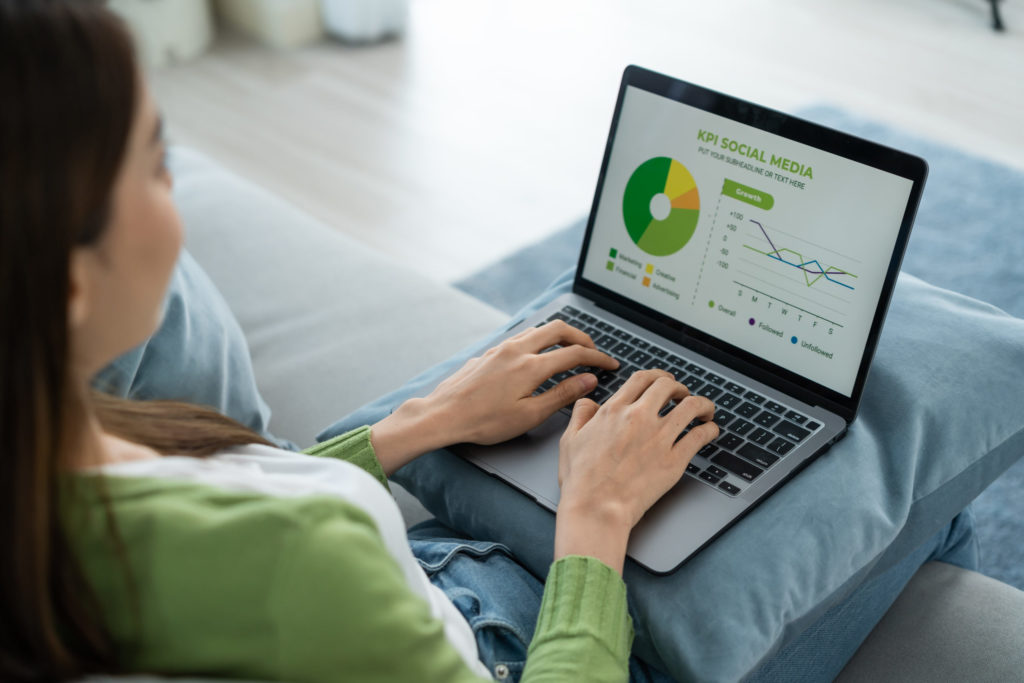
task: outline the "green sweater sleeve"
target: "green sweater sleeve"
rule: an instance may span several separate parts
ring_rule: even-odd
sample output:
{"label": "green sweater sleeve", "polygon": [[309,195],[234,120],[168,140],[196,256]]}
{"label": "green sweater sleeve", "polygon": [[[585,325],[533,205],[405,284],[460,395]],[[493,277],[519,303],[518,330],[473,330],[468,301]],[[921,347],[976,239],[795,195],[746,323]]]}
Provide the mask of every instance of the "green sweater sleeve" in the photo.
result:
{"label": "green sweater sleeve", "polygon": [[370,426],[364,426],[317,444],[302,451],[305,454],[323,457],[331,457],[349,462],[358,466],[376,478],[384,487],[390,491],[387,478],[377,458],[371,442],[371,430]]}

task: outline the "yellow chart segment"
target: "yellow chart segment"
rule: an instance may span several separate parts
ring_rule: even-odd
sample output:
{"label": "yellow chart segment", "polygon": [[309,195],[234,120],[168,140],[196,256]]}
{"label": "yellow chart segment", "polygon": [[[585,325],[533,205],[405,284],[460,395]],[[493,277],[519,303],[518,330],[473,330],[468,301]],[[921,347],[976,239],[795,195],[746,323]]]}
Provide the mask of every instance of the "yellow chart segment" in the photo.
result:
{"label": "yellow chart segment", "polygon": [[664,192],[670,200],[682,197],[696,188],[696,184],[693,178],[686,168],[678,161],[673,160],[670,165],[669,171]]}

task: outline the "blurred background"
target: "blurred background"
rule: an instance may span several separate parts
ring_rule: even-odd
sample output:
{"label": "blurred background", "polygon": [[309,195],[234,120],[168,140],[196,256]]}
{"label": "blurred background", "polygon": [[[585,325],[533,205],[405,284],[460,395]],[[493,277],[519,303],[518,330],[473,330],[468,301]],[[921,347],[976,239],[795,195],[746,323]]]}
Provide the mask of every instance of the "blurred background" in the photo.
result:
{"label": "blurred background", "polygon": [[788,112],[823,103],[1020,170],[1024,168],[1024,0],[999,2],[1006,31],[994,31],[991,3],[984,0],[720,0],[713,2],[629,0],[111,0],[111,6],[130,21],[148,65],[151,86],[166,118],[171,141],[194,147],[345,233],[440,281],[453,282],[572,223],[589,211],[622,68],[634,63]]}

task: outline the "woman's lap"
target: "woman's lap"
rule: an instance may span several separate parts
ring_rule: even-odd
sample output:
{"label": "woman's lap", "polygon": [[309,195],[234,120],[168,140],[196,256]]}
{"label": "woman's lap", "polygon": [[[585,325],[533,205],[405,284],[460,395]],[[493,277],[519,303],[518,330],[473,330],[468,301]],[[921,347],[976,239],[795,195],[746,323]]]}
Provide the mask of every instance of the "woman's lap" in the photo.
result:
{"label": "woman's lap", "polygon": [[[533,635],[543,592],[543,583],[516,561],[507,547],[500,544],[469,539],[434,520],[419,524],[409,530],[410,546],[433,584],[442,590],[466,618],[476,637],[481,660],[498,680],[518,681],[524,668],[528,647]],[[634,656],[630,662],[630,680],[634,683],[658,683],[672,680]]]}

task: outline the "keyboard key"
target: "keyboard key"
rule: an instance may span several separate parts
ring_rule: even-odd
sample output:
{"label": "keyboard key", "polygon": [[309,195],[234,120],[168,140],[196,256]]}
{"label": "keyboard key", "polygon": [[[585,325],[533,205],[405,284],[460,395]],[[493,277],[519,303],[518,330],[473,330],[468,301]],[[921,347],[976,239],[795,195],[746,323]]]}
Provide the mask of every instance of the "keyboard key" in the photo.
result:
{"label": "keyboard key", "polygon": [[718,395],[722,393],[722,389],[719,388],[710,384],[707,384],[697,391],[697,395],[706,397],[713,401]]}
{"label": "keyboard key", "polygon": [[743,419],[738,419],[733,421],[729,427],[729,430],[742,436],[746,434],[754,427],[753,423]]}
{"label": "keyboard key", "polygon": [[633,353],[633,347],[625,342],[620,340],[611,351],[611,355],[618,359],[629,358],[629,354]]}
{"label": "keyboard key", "polygon": [[663,360],[659,358],[653,358],[648,362],[646,367],[650,369],[669,370],[669,365]]}
{"label": "keyboard key", "polygon": [[746,402],[735,410],[737,413],[746,418],[750,418],[760,412],[760,408],[752,403]]}
{"label": "keyboard key", "polygon": [[730,453],[725,452],[721,452],[713,458],[712,462],[747,481],[754,481],[759,475],[763,473],[762,469]]}
{"label": "keyboard key", "polygon": [[723,470],[713,465],[712,465],[707,468],[708,472],[717,477],[725,477],[727,473]]}
{"label": "keyboard key", "polygon": [[647,349],[650,354],[655,357],[661,358],[665,358],[669,355],[667,351],[659,347],[652,346]]}
{"label": "keyboard key", "polygon": [[704,381],[717,385],[723,385],[726,381],[724,377],[719,376],[713,373],[707,373],[704,377]]}
{"label": "keyboard key", "polygon": [[724,427],[735,419],[736,419],[736,416],[726,410],[717,410],[715,413],[715,423],[720,427]]}
{"label": "keyboard key", "polygon": [[738,448],[744,444],[743,439],[731,433],[726,433],[719,436],[719,437],[716,441],[716,445],[724,449],[733,450]]}
{"label": "keyboard key", "polygon": [[696,454],[706,458],[709,458],[720,449],[713,444],[709,443],[702,447]]}
{"label": "keyboard key", "polygon": [[667,358],[668,362],[674,365],[679,366],[683,366],[685,363],[684,359],[674,354],[670,354]]}
{"label": "keyboard key", "polygon": [[572,318],[564,313],[560,312],[557,312],[549,316],[547,320],[550,322],[556,320],[560,320],[568,322],[571,321]]}
{"label": "keyboard key", "polygon": [[566,305],[560,310],[563,312],[570,315],[575,316],[580,314],[580,311],[574,307],[570,305]]}
{"label": "keyboard key", "polygon": [[791,410],[786,413],[785,417],[790,420],[796,423],[801,425],[805,423],[807,419],[806,417],[794,411]]}
{"label": "keyboard key", "polygon": [[734,382],[727,382],[725,386],[726,390],[735,393],[735,394],[742,395],[744,391],[744,387]]}
{"label": "keyboard key", "polygon": [[740,491],[739,487],[724,481],[719,483],[718,488],[722,490],[731,495],[737,495]]}
{"label": "keyboard key", "polygon": [[585,323],[589,325],[593,325],[594,323],[599,322],[597,318],[591,315],[586,313],[580,312],[577,317]]}
{"label": "keyboard key", "polygon": [[639,338],[634,338],[632,342],[636,347],[642,350],[647,350],[649,346],[650,346],[648,342]]}
{"label": "keyboard key", "polygon": [[806,428],[812,432],[819,428],[819,423],[814,421],[812,421],[806,424]]}
{"label": "keyboard key", "polygon": [[696,474],[700,472],[700,468],[696,465],[689,463],[687,466],[687,473]]}
{"label": "keyboard key", "polygon": [[771,427],[780,420],[779,416],[770,412],[764,411],[755,418],[754,417],[754,422],[764,427]]}
{"label": "keyboard key", "polygon": [[620,376],[619,378],[614,380],[612,383],[607,386],[607,388],[610,392],[615,393],[624,384],[626,380]]}
{"label": "keyboard key", "polygon": [[632,336],[624,330],[617,328],[611,333],[617,338],[624,341],[628,341],[632,339]]}
{"label": "keyboard key", "polygon": [[769,467],[778,461],[778,457],[761,448],[749,442],[736,451],[740,455],[746,459],[765,468]]}
{"label": "keyboard key", "polygon": [[615,327],[608,323],[604,321],[599,320],[594,324],[597,328],[605,332],[609,332],[614,331]]}
{"label": "keyboard key", "polygon": [[704,480],[712,484],[717,484],[721,479],[711,474],[707,471],[703,471],[705,472],[700,473],[699,478]]}
{"label": "keyboard key", "polygon": [[727,393],[721,397],[717,403],[718,406],[730,409],[743,402],[741,397],[731,393]]}
{"label": "keyboard key", "polygon": [[764,408],[780,415],[784,414],[787,410],[785,406],[776,402],[772,401],[768,401],[764,406]]}
{"label": "keyboard key", "polygon": [[697,376],[702,376],[706,372],[703,368],[693,363],[689,363],[685,369],[689,372]]}
{"label": "keyboard key", "polygon": [[766,398],[752,391],[748,391],[744,394],[744,398],[760,406],[765,400]]}
{"label": "keyboard key", "polygon": [[700,388],[704,384],[703,380],[699,379],[696,376],[692,375],[682,382],[691,392],[694,392]]}
{"label": "keyboard key", "polygon": [[783,438],[780,437],[767,446],[769,450],[781,456],[786,454],[794,447],[793,443]]}
{"label": "keyboard key", "polygon": [[786,420],[783,420],[772,429],[777,433],[798,442],[803,439],[811,433],[806,429]]}
{"label": "keyboard key", "polygon": [[758,428],[749,436],[747,438],[756,443],[761,445],[765,445],[775,437],[772,433],[762,428]]}
{"label": "keyboard key", "polygon": [[675,378],[677,381],[682,382],[685,378],[686,374],[685,370],[679,367],[675,367],[669,366],[668,370]]}
{"label": "keyboard key", "polygon": [[637,350],[627,357],[629,361],[638,365],[645,367],[647,363],[651,360],[651,356],[642,350]]}
{"label": "keyboard key", "polygon": [[597,348],[610,354],[613,349],[620,343],[615,337],[609,334],[603,334],[596,338],[592,338]]}
{"label": "keyboard key", "polygon": [[611,392],[607,389],[599,386],[586,396],[586,397],[598,403],[601,403],[611,396]]}

